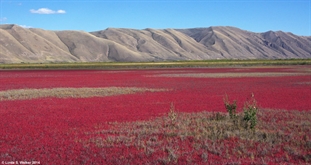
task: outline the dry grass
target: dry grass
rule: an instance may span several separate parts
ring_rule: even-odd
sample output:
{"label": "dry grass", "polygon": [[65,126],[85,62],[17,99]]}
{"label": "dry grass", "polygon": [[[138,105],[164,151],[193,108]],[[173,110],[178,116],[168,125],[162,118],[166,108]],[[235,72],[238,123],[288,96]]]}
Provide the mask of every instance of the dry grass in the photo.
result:
{"label": "dry grass", "polygon": [[306,85],[310,85],[311,83],[311,82],[299,82],[295,84]]}
{"label": "dry grass", "polygon": [[146,88],[126,87],[107,87],[103,88],[54,88],[32,89],[16,89],[4,91],[0,91],[0,101],[9,100],[23,100],[39,98],[53,97],[60,98],[78,98],[97,97],[101,97],[115,95],[130,94],[140,92],[154,92],[167,91],[167,89],[152,89]]}
{"label": "dry grass", "polygon": [[246,77],[272,77],[289,76],[294,76],[311,75],[307,73],[295,73],[277,72],[257,72],[251,73],[253,72],[248,72],[246,73],[194,73],[176,74],[160,74],[153,77],[184,77],[203,78],[227,78]]}
{"label": "dry grass", "polygon": [[294,68],[290,69],[290,71],[303,72],[311,73],[311,68],[309,67],[296,67],[298,68]]}
{"label": "dry grass", "polygon": [[[174,109],[174,105],[171,105],[170,112],[165,116],[146,121],[142,121],[122,123],[110,123],[110,129],[100,130],[86,133],[92,137],[87,140],[79,140],[86,147],[93,146],[101,148],[135,148],[142,153],[140,157],[144,156],[152,163],[161,164],[186,162],[188,163],[199,162],[203,163],[208,161],[212,157],[219,156],[225,163],[242,163],[240,162],[265,164],[271,162],[277,163],[284,162],[311,162],[311,124],[310,120],[311,116],[311,111],[300,112],[298,111],[260,110],[258,114],[258,123],[255,130],[247,129],[243,126],[242,117],[234,121],[226,114],[206,112],[194,113],[177,113]],[[200,156],[200,159],[193,159]]]}

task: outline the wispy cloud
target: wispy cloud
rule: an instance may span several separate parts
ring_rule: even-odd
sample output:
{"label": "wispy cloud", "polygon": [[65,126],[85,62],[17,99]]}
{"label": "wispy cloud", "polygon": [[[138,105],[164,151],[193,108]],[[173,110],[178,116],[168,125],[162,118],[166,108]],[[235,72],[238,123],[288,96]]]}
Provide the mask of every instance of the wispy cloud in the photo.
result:
{"label": "wispy cloud", "polygon": [[33,9],[31,9],[30,12],[34,14],[64,14],[67,12],[64,10],[57,10],[57,11],[46,8],[41,8],[37,10]]}
{"label": "wispy cloud", "polygon": [[0,22],[4,22],[8,19],[6,17],[0,17]]}
{"label": "wispy cloud", "polygon": [[33,28],[31,26],[23,25],[18,25],[24,28]]}

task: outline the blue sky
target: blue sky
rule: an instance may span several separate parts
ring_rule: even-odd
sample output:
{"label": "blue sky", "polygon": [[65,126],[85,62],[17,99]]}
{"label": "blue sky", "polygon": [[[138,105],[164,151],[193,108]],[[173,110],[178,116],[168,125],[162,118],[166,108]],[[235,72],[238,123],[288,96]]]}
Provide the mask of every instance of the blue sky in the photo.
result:
{"label": "blue sky", "polygon": [[25,27],[40,28],[50,30],[81,30],[90,32],[92,31],[103,30],[109,27],[141,29],[148,28],[162,29],[167,28],[188,28],[218,26],[233,26],[245,30],[256,32],[263,32],[271,30],[275,31],[280,30],[287,32],[291,32],[298,35],[311,36],[311,0],[230,0],[220,1],[212,0],[88,0],[0,0],[0,24],[17,24]]}

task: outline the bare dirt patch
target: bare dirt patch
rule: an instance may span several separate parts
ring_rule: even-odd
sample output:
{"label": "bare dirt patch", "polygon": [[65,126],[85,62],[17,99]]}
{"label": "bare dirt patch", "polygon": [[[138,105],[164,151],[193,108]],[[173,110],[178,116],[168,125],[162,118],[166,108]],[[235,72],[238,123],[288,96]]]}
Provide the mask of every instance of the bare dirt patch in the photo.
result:
{"label": "bare dirt patch", "polygon": [[302,73],[295,73],[277,72],[255,72],[251,73],[250,72],[246,73],[194,73],[176,74],[161,74],[153,76],[155,77],[185,77],[204,78],[228,78],[245,77],[272,77],[291,76],[297,76],[308,75],[310,74]]}
{"label": "bare dirt patch", "polygon": [[0,101],[9,100],[23,100],[39,98],[53,97],[60,98],[78,98],[97,97],[101,97],[115,95],[129,94],[141,92],[155,92],[166,91],[166,89],[152,89],[146,88],[126,87],[107,87],[103,88],[54,88],[32,89],[16,89],[4,91],[0,91]]}

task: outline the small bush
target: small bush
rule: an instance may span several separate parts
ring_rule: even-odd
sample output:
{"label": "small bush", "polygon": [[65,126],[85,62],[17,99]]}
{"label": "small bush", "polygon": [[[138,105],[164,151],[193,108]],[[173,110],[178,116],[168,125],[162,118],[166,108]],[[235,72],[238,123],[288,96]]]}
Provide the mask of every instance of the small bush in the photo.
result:
{"label": "small bush", "polygon": [[219,121],[227,119],[226,118],[226,116],[218,112],[217,113],[213,113],[209,119],[212,120]]}
{"label": "small bush", "polygon": [[245,102],[243,110],[244,110],[244,115],[243,119],[246,123],[245,122],[245,127],[246,129],[251,128],[249,129],[254,129],[257,123],[257,109],[258,111],[257,103],[254,97],[254,94],[252,94],[251,99],[246,102]]}
{"label": "small bush", "polygon": [[237,118],[236,117],[236,109],[237,107],[236,100],[233,101],[233,103],[230,103],[227,93],[224,98],[223,98],[226,110],[228,111],[230,118],[231,119]]}
{"label": "small bush", "polygon": [[227,94],[226,94],[223,99],[224,101],[225,107],[228,113],[229,113],[230,119],[232,119],[233,123],[236,128],[239,128],[240,126],[244,126],[245,129],[255,129],[255,127],[257,123],[257,110],[258,112],[257,102],[254,97],[254,94],[252,94],[250,99],[244,103],[244,109],[243,107],[244,115],[245,116],[241,116],[237,115],[236,111],[237,105],[236,100],[233,101],[233,103],[230,103],[229,99]]}
{"label": "small bush", "polygon": [[170,113],[169,111],[168,116],[173,124],[174,123],[175,123],[177,117],[177,113],[175,112],[175,108],[174,103],[171,103],[170,108]]}

